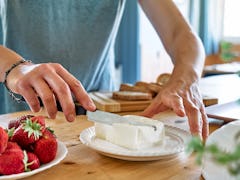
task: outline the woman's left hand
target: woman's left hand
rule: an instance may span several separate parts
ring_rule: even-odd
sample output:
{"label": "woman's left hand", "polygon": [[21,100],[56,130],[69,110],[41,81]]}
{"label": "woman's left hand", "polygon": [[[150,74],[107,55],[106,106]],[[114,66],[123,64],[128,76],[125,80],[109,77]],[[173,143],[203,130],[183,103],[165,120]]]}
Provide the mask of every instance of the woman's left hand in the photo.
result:
{"label": "woman's left hand", "polygon": [[199,89],[198,83],[196,82],[190,85],[184,81],[169,81],[166,85],[159,93],[155,98],[151,104],[140,114],[147,117],[151,117],[156,114],[164,111],[169,108],[173,110],[177,115],[182,117],[187,116],[190,128],[191,133],[198,136],[206,141],[208,134],[208,124],[207,117],[201,95]]}

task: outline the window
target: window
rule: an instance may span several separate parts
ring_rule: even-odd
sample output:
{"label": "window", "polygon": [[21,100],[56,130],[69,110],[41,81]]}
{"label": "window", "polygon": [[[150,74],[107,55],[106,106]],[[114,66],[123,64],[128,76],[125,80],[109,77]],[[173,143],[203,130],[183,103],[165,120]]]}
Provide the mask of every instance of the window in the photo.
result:
{"label": "window", "polygon": [[[240,5],[240,1],[238,0],[225,0],[224,3],[225,3],[224,6],[223,23],[222,38],[223,42],[227,42],[227,44],[229,44],[227,49],[223,49],[224,46],[222,44],[221,48],[222,46],[221,52],[224,54],[222,54],[226,59],[240,61],[240,25],[239,21],[240,13],[239,9]],[[227,55],[226,57],[224,56]]]}
{"label": "window", "polygon": [[224,11],[223,31],[223,38],[226,39],[230,39],[230,41],[238,41],[240,44],[240,24],[239,20],[240,14],[239,7],[240,9],[240,1],[238,0],[225,0]]}
{"label": "window", "polygon": [[[160,40],[157,34],[146,16],[142,10],[139,5],[139,16],[140,22],[139,27],[140,41],[141,51],[140,49],[141,65],[141,79],[142,81],[151,82],[155,82],[158,75],[162,73],[171,73],[173,68],[173,65]],[[174,1],[186,19],[188,16],[189,0],[174,0]]]}

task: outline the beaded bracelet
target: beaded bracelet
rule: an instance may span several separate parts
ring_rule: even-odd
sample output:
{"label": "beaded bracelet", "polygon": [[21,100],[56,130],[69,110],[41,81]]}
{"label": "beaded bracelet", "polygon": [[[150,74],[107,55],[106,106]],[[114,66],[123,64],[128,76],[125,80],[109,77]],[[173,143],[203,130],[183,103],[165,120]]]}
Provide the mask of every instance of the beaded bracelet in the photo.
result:
{"label": "beaded bracelet", "polygon": [[21,60],[13,64],[5,73],[5,78],[3,83],[8,91],[9,94],[12,99],[19,103],[20,102],[23,100],[23,97],[19,95],[21,97],[17,97],[15,93],[11,91],[7,85],[7,78],[9,74],[14,68],[23,63],[27,62],[31,63],[31,61],[29,60],[21,59]]}

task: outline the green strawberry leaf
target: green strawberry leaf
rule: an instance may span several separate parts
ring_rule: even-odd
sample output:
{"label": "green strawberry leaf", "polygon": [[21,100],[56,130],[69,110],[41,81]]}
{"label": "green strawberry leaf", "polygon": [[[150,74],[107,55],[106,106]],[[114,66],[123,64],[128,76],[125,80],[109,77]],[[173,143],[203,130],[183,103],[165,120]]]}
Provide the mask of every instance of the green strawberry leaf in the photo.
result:
{"label": "green strawberry leaf", "polygon": [[8,132],[8,136],[10,139],[13,135],[15,130],[15,127],[14,127],[10,129],[8,129],[7,134]]}
{"label": "green strawberry leaf", "polygon": [[24,132],[27,132],[28,134],[29,139],[31,135],[33,135],[35,140],[39,139],[40,136],[42,136],[42,134],[41,130],[42,126],[40,124],[36,122],[32,122],[32,120],[28,118],[27,117],[26,121],[25,121],[23,126]]}

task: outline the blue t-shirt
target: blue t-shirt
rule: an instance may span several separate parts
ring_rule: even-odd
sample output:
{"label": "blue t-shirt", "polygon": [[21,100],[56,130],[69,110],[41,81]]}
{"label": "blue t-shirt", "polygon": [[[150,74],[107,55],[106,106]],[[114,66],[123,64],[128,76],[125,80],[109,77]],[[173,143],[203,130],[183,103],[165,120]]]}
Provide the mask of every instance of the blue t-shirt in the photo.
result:
{"label": "blue t-shirt", "polygon": [[[124,7],[125,0],[33,0],[0,0],[0,15],[2,23],[2,44],[7,47],[15,51],[27,59],[31,60],[35,63],[56,62],[61,64],[78,79],[79,79],[87,91],[106,90],[113,90],[114,84],[112,77],[114,77],[114,43]],[[26,108],[13,102],[7,94],[6,89],[1,86],[1,107],[0,112],[4,113],[22,110]]]}

